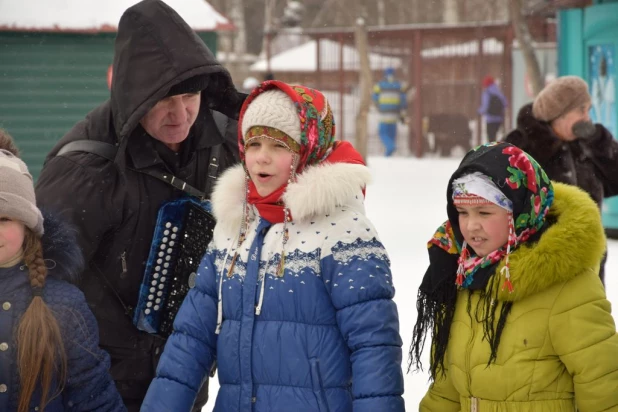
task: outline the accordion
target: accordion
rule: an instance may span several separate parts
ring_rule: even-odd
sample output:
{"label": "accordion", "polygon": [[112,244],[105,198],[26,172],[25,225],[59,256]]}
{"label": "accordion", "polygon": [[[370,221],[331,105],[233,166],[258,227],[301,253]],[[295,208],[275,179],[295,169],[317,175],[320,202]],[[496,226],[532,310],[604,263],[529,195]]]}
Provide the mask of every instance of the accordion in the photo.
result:
{"label": "accordion", "polygon": [[152,242],[133,318],[133,322],[139,330],[167,337],[171,334],[174,319],[189,289],[194,286],[197,269],[213,235],[215,220],[211,213],[210,201],[200,201],[192,197],[184,197],[180,199],[164,203],[159,210]]}

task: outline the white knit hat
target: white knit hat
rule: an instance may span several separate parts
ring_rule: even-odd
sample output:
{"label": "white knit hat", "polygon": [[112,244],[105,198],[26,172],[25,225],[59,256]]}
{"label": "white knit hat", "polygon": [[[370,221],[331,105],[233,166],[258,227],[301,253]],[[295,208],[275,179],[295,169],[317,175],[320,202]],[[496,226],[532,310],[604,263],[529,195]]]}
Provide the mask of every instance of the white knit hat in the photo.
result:
{"label": "white knit hat", "polygon": [[241,127],[243,138],[245,137],[249,129],[254,126],[263,126],[275,128],[286,134],[299,144],[301,143],[301,127],[299,113],[292,99],[283,91],[276,89],[272,89],[259,94],[248,106],[243,118]]}
{"label": "white knit hat", "polygon": [[21,221],[35,233],[40,237],[43,233],[43,218],[41,212],[36,206],[35,195],[32,178],[25,163],[7,150],[0,149],[0,215]]}

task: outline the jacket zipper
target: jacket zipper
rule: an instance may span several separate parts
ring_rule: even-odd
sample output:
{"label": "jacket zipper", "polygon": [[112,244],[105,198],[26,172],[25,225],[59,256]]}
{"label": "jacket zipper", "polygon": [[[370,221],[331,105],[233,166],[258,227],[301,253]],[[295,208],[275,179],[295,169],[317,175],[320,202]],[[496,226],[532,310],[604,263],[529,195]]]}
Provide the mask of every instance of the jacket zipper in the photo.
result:
{"label": "jacket zipper", "polygon": [[128,273],[126,258],[126,251],[123,251],[121,255],[120,254],[122,269],[122,273],[121,271],[120,277],[122,278],[126,277],[127,271]]}
{"label": "jacket zipper", "polygon": [[478,412],[478,398],[474,397],[472,397],[471,400],[471,406],[470,411],[473,412]]}

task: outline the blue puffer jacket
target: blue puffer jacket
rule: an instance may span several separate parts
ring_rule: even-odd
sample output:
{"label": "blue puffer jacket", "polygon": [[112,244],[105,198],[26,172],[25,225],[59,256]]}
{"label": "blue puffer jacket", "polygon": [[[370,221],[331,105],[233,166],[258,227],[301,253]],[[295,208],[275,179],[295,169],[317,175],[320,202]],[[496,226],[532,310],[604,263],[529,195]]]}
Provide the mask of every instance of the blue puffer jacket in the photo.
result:
{"label": "blue puffer jacket", "polygon": [[[43,293],[43,298],[49,308],[53,311],[60,326],[68,365],[67,380],[61,394],[49,401],[44,412],[87,411],[115,412],[126,410],[108,371],[110,366],[108,354],[98,349],[98,330],[96,322],[86,303],[85,298],[78,288],[68,282],[75,282],[80,271],[83,261],[77,245],[74,241],[69,229],[48,214],[45,218],[45,234],[43,238],[44,256],[50,269]],[[0,268],[0,411],[17,411],[19,388],[19,377],[16,362],[17,353],[14,333],[23,314],[32,300],[32,290],[29,283],[27,268],[22,263],[9,268]],[[30,411],[39,410],[41,391],[40,386],[34,393],[30,403]],[[50,390],[50,396],[56,394],[58,387],[56,381]]]}
{"label": "blue puffer jacket", "polygon": [[[216,412],[317,411],[321,412],[404,411],[401,340],[388,257],[364,211],[362,188],[369,179],[369,170],[363,165],[334,164],[311,167],[305,170],[296,183],[289,185],[284,200],[292,215],[285,257],[285,273],[281,278],[276,275],[282,248],[283,223],[272,225],[252,211],[247,239],[236,249],[242,214],[244,190],[244,172],[241,165],[231,169],[222,176],[213,196],[213,206],[218,222],[213,241],[200,267],[195,288],[190,291],[175,320],[175,331],[168,341],[143,406],[142,411],[189,411],[201,382],[216,360],[221,387],[214,408]],[[227,273],[236,250],[238,254],[231,274]],[[220,334],[215,334],[220,314]]]}

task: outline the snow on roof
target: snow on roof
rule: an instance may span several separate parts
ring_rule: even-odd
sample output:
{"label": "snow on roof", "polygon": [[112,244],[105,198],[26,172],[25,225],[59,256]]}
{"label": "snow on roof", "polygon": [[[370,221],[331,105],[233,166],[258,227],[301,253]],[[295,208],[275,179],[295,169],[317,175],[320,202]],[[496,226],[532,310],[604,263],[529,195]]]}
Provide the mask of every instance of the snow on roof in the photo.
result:
{"label": "snow on roof", "polygon": [[[423,49],[421,53],[422,57],[427,58],[432,58],[475,55],[478,54],[478,41],[472,41],[463,43],[446,45],[432,48]],[[487,55],[502,54],[504,47],[503,43],[494,38],[483,39],[483,53]]]}
{"label": "snow on roof", "polygon": [[[270,71],[312,72],[317,70],[317,43],[314,39],[299,46],[290,49],[276,55],[271,58]],[[339,70],[340,47],[340,43],[327,39],[320,39],[320,55],[321,65],[320,70],[325,71],[334,71]],[[369,56],[370,66],[372,70],[382,70],[388,67],[399,68],[402,64],[401,59],[370,52]],[[343,66],[344,70],[359,70],[359,56],[357,51],[354,47],[347,45],[343,45]],[[267,72],[267,62],[265,58],[251,65],[250,70],[256,72]]]}
{"label": "snow on roof", "polygon": [[[9,1],[0,1],[0,31],[53,31],[76,32],[115,32],[120,18],[125,10],[138,2],[138,0],[13,0]],[[232,30],[234,25],[228,19],[219,13],[205,0],[163,0],[171,7],[196,31]]]}

